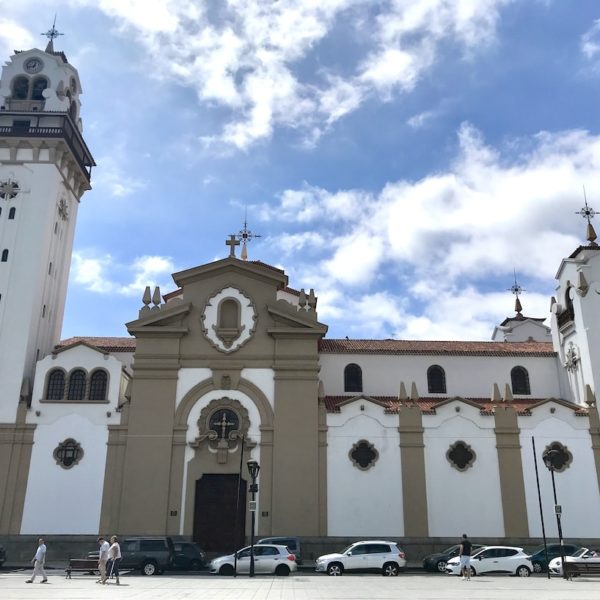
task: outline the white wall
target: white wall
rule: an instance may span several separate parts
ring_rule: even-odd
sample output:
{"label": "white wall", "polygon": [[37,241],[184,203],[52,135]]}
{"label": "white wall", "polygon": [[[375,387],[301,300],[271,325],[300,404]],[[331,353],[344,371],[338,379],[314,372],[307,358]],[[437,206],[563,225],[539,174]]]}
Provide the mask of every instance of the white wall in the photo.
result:
{"label": "white wall", "polygon": [[[429,522],[429,535],[435,537],[456,537],[465,532],[474,536],[491,537],[504,535],[504,528],[494,421],[493,416],[481,416],[479,409],[456,400],[438,408],[435,415],[423,415],[428,512]],[[463,472],[453,468],[446,458],[446,453],[451,445],[459,440],[471,446],[477,457],[472,467]]]}
{"label": "white wall", "polygon": [[522,460],[530,535],[541,537],[542,531],[531,438],[535,437],[541,495],[547,537],[558,538],[555,514],[551,477],[541,458],[544,448],[553,442],[561,442],[573,455],[572,465],[564,471],[555,473],[558,502],[563,509],[562,524],[564,539],[583,538],[600,538],[600,520],[597,516],[600,505],[600,495],[594,460],[588,428],[589,424],[587,417],[575,416],[574,412],[569,408],[553,402],[549,402],[533,410],[531,416],[519,416],[519,425],[521,432]]}
{"label": "white wall", "polygon": [[[397,415],[385,414],[383,408],[366,400],[359,400],[341,407],[341,413],[327,414],[328,430],[327,441],[328,481],[327,491],[328,503],[328,536],[404,536],[401,467]],[[348,454],[354,444],[363,438],[374,445],[379,454],[377,462],[368,470],[363,471],[354,466]]]}
{"label": "white wall", "polygon": [[408,392],[412,381],[416,383],[419,394],[423,397],[437,395],[428,393],[427,382],[427,369],[432,365],[439,365],[445,370],[447,390],[447,394],[438,394],[441,398],[456,396],[475,398],[491,398],[493,384],[497,382],[503,391],[505,383],[511,383],[510,372],[514,366],[523,366],[528,370],[531,389],[531,395],[522,397],[544,398],[560,396],[559,380],[554,356],[545,357],[449,356],[393,355],[339,354],[322,354],[319,359],[322,366],[321,375],[326,395],[344,395],[343,373],[346,365],[352,363],[358,364],[362,370],[364,393],[375,396],[398,396],[400,382],[404,382]]}

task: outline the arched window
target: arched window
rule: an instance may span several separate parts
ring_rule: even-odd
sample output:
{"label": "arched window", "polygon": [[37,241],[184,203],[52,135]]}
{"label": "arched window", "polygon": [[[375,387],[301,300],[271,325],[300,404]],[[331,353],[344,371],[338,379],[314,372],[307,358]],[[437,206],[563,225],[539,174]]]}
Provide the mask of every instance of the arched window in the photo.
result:
{"label": "arched window", "polygon": [[344,392],[363,392],[362,372],[361,368],[357,364],[351,363],[346,366],[344,370]]}
{"label": "arched window", "polygon": [[446,393],[446,388],[445,371],[441,366],[437,365],[433,365],[428,368],[427,372],[428,392],[431,393]]}
{"label": "arched window", "polygon": [[29,88],[29,82],[28,78],[23,76],[18,76],[13,82],[12,90],[13,90],[12,95],[14,99],[19,100],[25,100],[28,98]]}
{"label": "arched window", "polygon": [[571,291],[573,286],[569,286],[566,290],[565,297],[565,307],[571,321],[572,320],[574,319],[574,309],[573,302],[571,298]]}
{"label": "arched window", "polygon": [[90,379],[89,400],[93,400],[98,401],[106,400],[107,380],[107,375],[105,371],[101,370],[97,370],[92,374]]}
{"label": "arched window", "polygon": [[219,328],[232,329],[238,328],[240,324],[239,303],[232,299],[224,299],[219,306]]}
{"label": "arched window", "polygon": [[83,400],[85,397],[86,379],[86,375],[85,371],[81,369],[77,369],[72,372],[69,377],[68,392],[67,400]]}
{"label": "arched window", "polygon": [[75,122],[77,119],[77,103],[73,100],[71,100],[69,111],[71,117]]}
{"label": "arched window", "polygon": [[511,369],[511,377],[512,393],[516,395],[531,395],[530,387],[529,378],[527,370],[524,367],[518,366]]}
{"label": "arched window", "polygon": [[8,249],[3,249],[1,257],[0,262],[6,262],[8,261],[9,251]]}
{"label": "arched window", "polygon": [[49,375],[47,380],[46,399],[51,400],[64,400],[65,380],[64,372],[60,369],[54,369]]}
{"label": "arched window", "polygon": [[11,207],[9,211],[8,219],[11,220],[15,218],[16,210],[16,208],[15,207]]}
{"label": "arched window", "polygon": [[38,77],[33,81],[32,90],[32,95],[31,100],[44,100],[43,92],[48,86],[48,80],[44,77]]}

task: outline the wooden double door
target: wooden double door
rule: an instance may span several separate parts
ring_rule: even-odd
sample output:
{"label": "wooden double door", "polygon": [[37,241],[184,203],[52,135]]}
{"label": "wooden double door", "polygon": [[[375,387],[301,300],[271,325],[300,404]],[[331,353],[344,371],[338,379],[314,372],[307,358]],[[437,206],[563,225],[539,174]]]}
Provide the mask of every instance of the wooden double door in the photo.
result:
{"label": "wooden double door", "polygon": [[228,553],[243,547],[245,540],[245,520],[247,508],[246,497],[246,481],[235,474],[206,474],[196,481],[193,538],[206,552],[215,552]]}

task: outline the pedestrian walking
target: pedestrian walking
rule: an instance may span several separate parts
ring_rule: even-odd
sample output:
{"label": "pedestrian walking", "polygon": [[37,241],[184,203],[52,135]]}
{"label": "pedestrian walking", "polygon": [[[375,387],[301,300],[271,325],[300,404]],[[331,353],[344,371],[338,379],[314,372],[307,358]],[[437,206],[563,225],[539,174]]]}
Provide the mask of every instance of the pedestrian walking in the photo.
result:
{"label": "pedestrian walking", "polygon": [[108,542],[102,536],[97,539],[99,546],[99,558],[98,567],[100,575],[100,579],[96,582],[98,583],[105,584],[107,579],[107,572],[106,568],[109,555],[109,550],[110,546]]}
{"label": "pedestrian walking", "polygon": [[467,534],[463,534],[460,543],[459,556],[460,554],[460,569],[462,576],[462,580],[470,580],[471,571],[470,562],[472,548],[472,544],[468,538]]}
{"label": "pedestrian walking", "polygon": [[109,577],[115,576],[117,586],[120,585],[119,576],[119,564],[122,558],[117,536],[113,535],[110,539],[111,544],[109,548],[110,571]]}
{"label": "pedestrian walking", "polygon": [[49,583],[44,569],[46,554],[47,549],[43,538],[39,538],[38,543],[38,547],[36,553],[32,560],[34,567],[32,575],[30,579],[26,580],[26,583],[33,583],[35,579],[38,575],[42,577],[42,581],[39,583]]}

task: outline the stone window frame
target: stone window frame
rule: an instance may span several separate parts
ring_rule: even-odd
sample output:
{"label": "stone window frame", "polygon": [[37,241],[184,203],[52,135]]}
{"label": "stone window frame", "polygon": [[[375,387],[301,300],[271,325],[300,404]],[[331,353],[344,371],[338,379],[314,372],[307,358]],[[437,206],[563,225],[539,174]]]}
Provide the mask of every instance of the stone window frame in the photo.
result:
{"label": "stone window frame", "polygon": [[[53,452],[53,457],[57,465],[66,470],[68,470],[79,464],[83,458],[85,453],[80,443],[73,438],[67,438],[59,443]],[[68,465],[64,463],[64,457],[60,456],[61,451],[68,447],[74,447],[75,451],[75,456],[73,462]]]}
{"label": "stone window frame", "polygon": [[436,393],[445,394],[447,393],[446,376],[444,368],[437,364],[433,364],[427,370],[427,377],[428,393]]}
{"label": "stone window frame", "polygon": [[[353,466],[362,471],[366,471],[374,467],[378,460],[380,455],[374,444],[365,439],[361,439],[354,443],[349,451],[348,456]],[[368,450],[369,450],[373,453],[373,457],[371,461],[365,466],[361,465],[355,458],[353,455],[363,445],[366,445]]]}
{"label": "stone window frame", "polygon": [[521,365],[517,365],[511,369],[510,375],[511,379],[511,387],[513,395],[531,395],[531,390],[529,374],[527,369]]}
{"label": "stone window frame", "polygon": [[363,393],[363,379],[362,368],[357,363],[349,363],[344,368],[344,392],[359,393]]}
{"label": "stone window frame", "polygon": [[[110,382],[110,374],[106,368],[95,368],[88,372],[84,367],[76,366],[68,372],[62,367],[55,367],[49,370],[46,374],[44,389],[44,396],[39,402],[44,403],[86,404],[106,404],[110,402],[108,398]],[[85,387],[82,399],[69,399],[70,381],[71,375],[79,370],[85,372]],[[106,377],[105,392],[103,399],[91,399],[91,381],[95,374],[103,371]],[[63,376],[63,392],[60,399],[48,398],[48,390],[51,377],[55,372],[62,372]]]}
{"label": "stone window frame", "polygon": [[[476,453],[471,446],[462,440],[458,440],[451,444],[446,453],[446,459],[451,466],[453,468],[460,472],[465,472],[469,469],[472,468],[477,459]],[[468,452],[472,455],[472,458],[462,467],[458,464],[451,457],[451,455],[461,444],[465,449]]]}
{"label": "stone window frame", "polygon": [[558,441],[553,441],[544,448],[543,454],[550,450],[557,450],[567,455],[567,459],[561,468],[554,468],[554,472],[561,473],[567,470],[571,465],[573,461],[573,455],[566,445]]}

